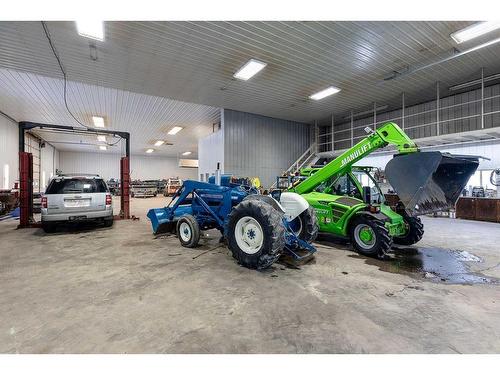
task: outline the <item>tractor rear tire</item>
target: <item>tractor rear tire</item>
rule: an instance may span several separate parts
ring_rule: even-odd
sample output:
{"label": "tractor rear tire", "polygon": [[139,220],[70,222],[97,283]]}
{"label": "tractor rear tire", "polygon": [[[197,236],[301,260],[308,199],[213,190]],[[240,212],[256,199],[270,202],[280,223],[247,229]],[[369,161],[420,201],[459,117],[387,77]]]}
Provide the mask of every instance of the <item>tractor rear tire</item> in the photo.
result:
{"label": "tractor rear tire", "polygon": [[382,221],[366,215],[362,215],[354,218],[350,226],[350,238],[353,246],[357,252],[363,255],[380,259],[386,259],[392,245],[392,240],[387,229]]}
{"label": "tractor rear tire", "polygon": [[418,217],[413,217],[406,215],[403,216],[405,224],[408,230],[407,233],[403,236],[398,237],[394,237],[394,243],[400,245],[412,245],[416,243],[422,239],[424,232],[424,228],[420,218]]}
{"label": "tractor rear tire", "polygon": [[176,228],[177,234],[180,242],[183,247],[193,248],[197,246],[199,242],[201,233],[198,222],[194,216],[188,214],[184,215],[178,220]]}
{"label": "tractor rear tire", "polygon": [[280,205],[278,201],[277,201],[272,197],[268,195],[252,194],[246,196],[243,200],[245,201],[250,200],[257,200],[262,201],[270,205],[276,210],[282,213],[284,213],[283,209]]}
{"label": "tractor rear tire", "polygon": [[300,239],[309,243],[313,242],[316,238],[319,230],[316,214],[314,209],[311,205],[307,210],[303,211],[300,215],[291,222],[291,226],[297,225],[298,229],[295,233]]}
{"label": "tractor rear tire", "polygon": [[269,204],[261,200],[255,199],[244,200],[234,208],[229,215],[227,233],[227,238],[228,246],[231,251],[233,256],[242,266],[253,269],[265,269],[269,267],[281,256],[285,243],[283,215]]}

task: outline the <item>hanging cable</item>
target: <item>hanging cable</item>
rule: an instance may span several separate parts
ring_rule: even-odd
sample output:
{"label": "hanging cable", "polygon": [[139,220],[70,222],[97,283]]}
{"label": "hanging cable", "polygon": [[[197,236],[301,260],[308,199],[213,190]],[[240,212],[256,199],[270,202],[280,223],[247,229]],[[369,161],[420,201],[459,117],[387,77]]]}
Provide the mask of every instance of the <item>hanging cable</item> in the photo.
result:
{"label": "hanging cable", "polygon": [[[66,109],[73,119],[79,124],[87,129],[95,130],[95,129],[80,122],[72,112],[69,107],[67,100],[67,77],[66,72],[63,66],[58,53],[54,45],[47,26],[45,21],[41,21],[45,34],[47,38],[52,51],[57,61],[61,71],[63,75],[63,80],[64,84],[63,93],[64,102]],[[117,142],[113,143],[104,142],[109,146],[113,146],[120,142],[121,138]]]}
{"label": "hanging cable", "polygon": [[12,117],[6,113],[0,110],[0,114],[4,116],[10,120],[16,123],[18,122]]}
{"label": "hanging cable", "polygon": [[66,73],[56,49],[51,38],[48,28],[45,21],[41,21],[45,34],[47,38],[52,51],[57,61],[61,71],[63,75],[64,86],[63,93],[64,103],[66,108],[68,112],[75,121],[82,126],[88,129],[91,128],[78,120],[69,108],[67,100],[67,77]]}

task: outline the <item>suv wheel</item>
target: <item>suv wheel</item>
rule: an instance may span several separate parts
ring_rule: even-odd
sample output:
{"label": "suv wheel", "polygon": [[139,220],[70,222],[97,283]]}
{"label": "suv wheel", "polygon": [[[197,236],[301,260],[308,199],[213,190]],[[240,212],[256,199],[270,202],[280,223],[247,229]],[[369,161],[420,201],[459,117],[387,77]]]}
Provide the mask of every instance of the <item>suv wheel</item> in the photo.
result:
{"label": "suv wheel", "polygon": [[42,229],[43,229],[45,233],[54,233],[56,230],[57,229],[56,224],[50,223],[42,223]]}

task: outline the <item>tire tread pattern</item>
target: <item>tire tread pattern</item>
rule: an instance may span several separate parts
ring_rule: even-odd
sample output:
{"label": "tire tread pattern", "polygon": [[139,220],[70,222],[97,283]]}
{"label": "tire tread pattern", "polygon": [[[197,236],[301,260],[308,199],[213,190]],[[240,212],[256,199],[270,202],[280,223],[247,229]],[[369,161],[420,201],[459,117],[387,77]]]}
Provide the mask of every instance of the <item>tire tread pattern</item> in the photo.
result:
{"label": "tire tread pattern", "polygon": [[[267,268],[276,262],[281,255],[285,245],[284,226],[282,220],[282,214],[267,203],[261,200],[252,199],[248,200],[244,200],[233,208],[228,218],[228,228],[227,237],[228,246],[238,263],[248,268],[257,269],[263,269]],[[258,221],[264,232],[264,242],[261,249],[256,254],[247,254],[241,250],[238,246],[235,238],[234,231],[237,221],[244,216],[249,216],[253,217]]]}
{"label": "tire tread pattern", "polygon": [[[393,240],[389,233],[388,229],[385,226],[384,221],[376,219],[370,216],[361,215],[354,219],[350,227],[351,241],[356,251],[361,254],[366,256],[375,257],[379,259],[386,259],[390,250],[392,246]],[[354,238],[354,229],[358,223],[361,222],[370,225],[376,234],[377,240],[376,246],[371,250],[366,250],[361,247],[356,245]]]}
{"label": "tire tread pattern", "polygon": [[412,245],[418,242],[422,239],[424,232],[424,226],[419,217],[413,217],[404,215],[404,219],[406,223],[409,227],[408,233],[404,236],[398,237],[394,237],[394,243],[401,245]]}

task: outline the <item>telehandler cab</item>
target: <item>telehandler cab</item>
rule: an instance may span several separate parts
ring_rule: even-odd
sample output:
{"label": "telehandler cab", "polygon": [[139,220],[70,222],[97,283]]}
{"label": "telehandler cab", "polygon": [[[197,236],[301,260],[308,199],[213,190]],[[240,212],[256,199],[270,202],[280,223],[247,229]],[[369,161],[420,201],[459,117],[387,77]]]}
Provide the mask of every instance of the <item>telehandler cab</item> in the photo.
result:
{"label": "telehandler cab", "polygon": [[[418,215],[445,210],[454,206],[462,190],[479,165],[478,156],[453,155],[439,152],[421,152],[417,146],[396,123],[389,122],[374,131],[367,127],[369,135],[351,148],[324,166],[304,169],[300,173],[307,178],[299,179],[287,190],[302,195],[315,210],[320,231],[350,239],[356,251],[364,255],[385,258],[393,243],[406,245],[410,245],[419,241],[424,233],[423,225]],[[369,173],[369,168],[357,167],[353,165],[374,151],[393,144],[398,152],[388,163],[385,170],[386,177],[398,195],[400,200],[395,210],[385,204],[384,196],[377,183]],[[273,196],[277,196],[280,192],[273,192]]]}

